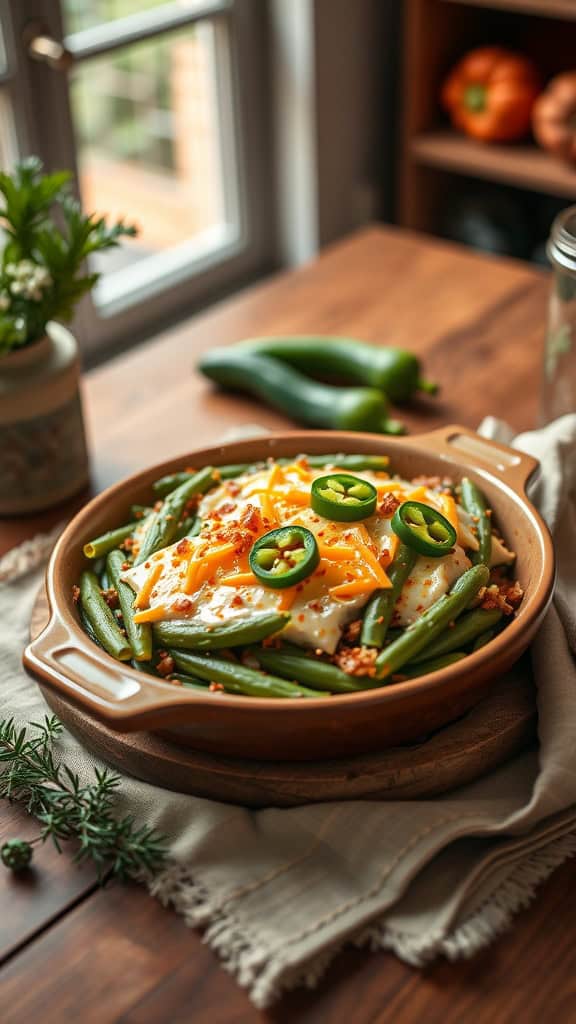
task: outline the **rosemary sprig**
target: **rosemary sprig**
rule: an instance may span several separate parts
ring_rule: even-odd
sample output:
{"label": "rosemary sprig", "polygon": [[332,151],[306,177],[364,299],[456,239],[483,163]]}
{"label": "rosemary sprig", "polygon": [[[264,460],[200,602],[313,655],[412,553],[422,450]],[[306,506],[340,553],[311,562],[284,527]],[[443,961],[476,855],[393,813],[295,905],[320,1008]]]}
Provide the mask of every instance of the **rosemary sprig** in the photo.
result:
{"label": "rosemary sprig", "polygon": [[27,867],[31,859],[33,845],[51,839],[60,853],[64,842],[76,840],[78,845],[74,858],[76,862],[91,860],[97,867],[99,882],[114,876],[121,880],[157,871],[163,863],[166,853],[164,837],[147,826],[137,827],[133,817],[116,818],[113,813],[115,797],[121,779],[107,769],[95,771],[95,782],[82,786],[77,775],[55,759],[52,747],[53,741],[63,730],[58,718],[46,716],[43,723],[31,723],[34,733],[31,737],[25,728],[18,729],[12,719],[0,721],[0,798],[23,803],[30,814],[37,818],[41,826],[39,835],[30,842],[15,839],[6,841],[0,850],[0,858],[7,867],[17,870]]}

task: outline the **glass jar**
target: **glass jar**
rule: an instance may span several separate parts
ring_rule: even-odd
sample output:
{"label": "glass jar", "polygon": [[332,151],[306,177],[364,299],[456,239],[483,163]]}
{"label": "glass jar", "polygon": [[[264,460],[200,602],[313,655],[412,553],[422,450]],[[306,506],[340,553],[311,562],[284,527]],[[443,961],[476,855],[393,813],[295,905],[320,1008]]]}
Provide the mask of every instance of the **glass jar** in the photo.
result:
{"label": "glass jar", "polygon": [[576,412],[576,205],[561,212],[554,221],[547,247],[547,253],[553,270],[544,358],[541,415],[542,422],[546,423],[565,414]]}

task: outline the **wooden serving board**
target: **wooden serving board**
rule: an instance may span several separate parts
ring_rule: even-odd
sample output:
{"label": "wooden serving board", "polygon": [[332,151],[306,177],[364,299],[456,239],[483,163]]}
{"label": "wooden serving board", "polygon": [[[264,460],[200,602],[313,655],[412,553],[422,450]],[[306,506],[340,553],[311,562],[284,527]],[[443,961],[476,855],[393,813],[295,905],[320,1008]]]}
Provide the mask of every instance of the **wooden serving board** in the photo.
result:
{"label": "wooden serving board", "polygon": [[[357,799],[415,799],[442,793],[479,778],[535,740],[537,713],[529,660],[526,656],[505,676],[496,682],[492,693],[460,719],[418,744],[337,760],[313,762],[262,762],[221,757],[178,746],[151,732],[118,733],[61,698],[45,686],[41,687],[46,701],[57,716],[90,751],[120,771],[165,788],[250,807],[295,806],[312,802]],[[34,639],[47,622],[48,610],[43,587],[33,609],[30,631]]]}

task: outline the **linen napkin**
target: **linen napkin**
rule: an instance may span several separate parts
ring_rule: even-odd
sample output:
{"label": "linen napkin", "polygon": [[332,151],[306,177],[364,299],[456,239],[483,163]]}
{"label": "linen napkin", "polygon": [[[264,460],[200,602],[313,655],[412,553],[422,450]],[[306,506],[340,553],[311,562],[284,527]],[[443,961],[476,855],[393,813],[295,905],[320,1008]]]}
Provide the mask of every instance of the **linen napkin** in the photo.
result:
{"label": "linen napkin", "polygon": [[[313,985],[339,950],[348,942],[391,950],[410,964],[421,965],[439,955],[455,958],[472,955],[509,925],[514,912],[529,903],[539,882],[576,850],[576,670],[573,659],[576,642],[576,511],[574,489],[576,466],[576,416],[568,416],[540,431],[518,435],[513,444],[541,459],[542,471],[531,492],[553,531],[560,562],[555,601],[532,648],[539,707],[539,751],[523,753],[486,777],[446,795],[427,800],[346,802],[254,811],[163,790],[125,776],[117,807],[170,836],[170,863],[150,884],[151,894],[177,910],[190,926],[203,926],[206,940],[260,1008],[268,1006],[287,988],[300,984]],[[8,555],[0,564],[0,716],[14,716],[22,724],[36,719],[47,710],[36,686],[19,664],[41,572],[31,566],[45,557],[48,540],[44,537]],[[65,732],[57,752],[84,780],[90,777],[96,760]],[[512,441],[510,428],[491,420],[482,425],[485,434]]]}

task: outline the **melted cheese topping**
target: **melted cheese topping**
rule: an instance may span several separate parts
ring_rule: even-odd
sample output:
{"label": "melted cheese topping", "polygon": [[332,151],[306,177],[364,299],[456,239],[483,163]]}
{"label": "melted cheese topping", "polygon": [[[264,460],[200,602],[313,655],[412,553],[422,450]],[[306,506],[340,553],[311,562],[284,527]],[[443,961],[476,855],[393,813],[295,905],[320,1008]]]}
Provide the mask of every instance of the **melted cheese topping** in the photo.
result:
{"label": "melted cheese topping", "polygon": [[[120,577],[136,591],[136,621],[192,620],[199,625],[213,627],[225,622],[246,620],[263,611],[290,611],[291,621],[282,634],[288,641],[334,653],[344,626],[356,617],[375,589],[391,586],[386,573],[399,542],[391,527],[391,518],[378,513],[359,523],[341,523],[324,520],[311,509],[309,501],[311,481],[330,470],[311,470],[303,460],[286,467],[276,463],[217,486],[201,499],[198,510],[203,525],[200,534],[158,551],[145,562],[124,572]],[[451,497],[382,473],[360,472],[354,474],[375,484],[380,498],[391,492],[401,501],[409,498],[430,504],[453,522],[460,542],[452,554],[439,559],[418,558],[397,604],[394,619],[402,625],[409,624],[442,595],[470,564],[462,547],[475,550],[478,546],[469,517]],[[263,586],[250,571],[248,555],[255,540],[273,528],[298,523],[315,534],[321,561],[313,574],[296,586],[281,591]]]}

